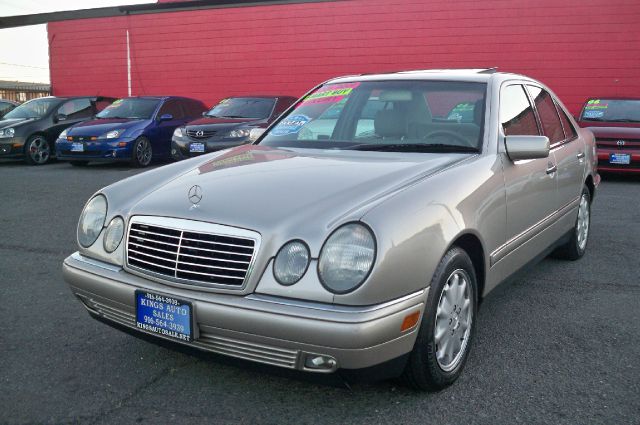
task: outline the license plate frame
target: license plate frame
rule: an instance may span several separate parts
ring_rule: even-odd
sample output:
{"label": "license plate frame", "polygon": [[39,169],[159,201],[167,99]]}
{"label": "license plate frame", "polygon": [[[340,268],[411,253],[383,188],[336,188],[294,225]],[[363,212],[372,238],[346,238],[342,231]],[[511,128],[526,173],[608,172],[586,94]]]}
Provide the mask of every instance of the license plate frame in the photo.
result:
{"label": "license plate frame", "polygon": [[195,143],[191,143],[189,147],[189,151],[192,153],[204,153],[205,151],[205,144],[203,143],[197,142],[193,142]]}
{"label": "license plate frame", "polygon": [[193,303],[185,300],[144,290],[135,290],[135,312],[136,328],[175,340],[186,342],[190,342],[194,340],[195,331]]}
{"label": "license plate frame", "polygon": [[73,152],[84,152],[84,143],[80,142],[72,142],[70,151]]}
{"label": "license plate frame", "polygon": [[631,155],[626,153],[611,153],[609,157],[609,164],[625,165],[629,165],[631,162]]}

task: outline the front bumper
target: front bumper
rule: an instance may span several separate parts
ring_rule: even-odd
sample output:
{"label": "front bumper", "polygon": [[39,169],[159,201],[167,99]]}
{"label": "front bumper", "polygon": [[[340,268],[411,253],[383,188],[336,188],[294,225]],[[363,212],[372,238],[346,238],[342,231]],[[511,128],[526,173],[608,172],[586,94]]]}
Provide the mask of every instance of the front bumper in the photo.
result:
{"label": "front bumper", "polygon": [[[207,153],[214,152],[239,146],[251,143],[250,138],[238,139],[233,139],[205,140],[200,141],[198,140],[183,139],[177,140],[173,138],[171,145],[171,155],[174,160],[180,160],[197,156]],[[205,145],[205,152],[190,152],[190,147],[191,143],[201,143]]]}
{"label": "front bumper", "polygon": [[[598,171],[601,172],[635,173],[640,173],[640,149],[626,149],[622,150],[616,149],[610,149],[598,147],[597,149],[598,165]],[[613,164],[610,162],[611,154],[626,154],[630,155],[630,164]]]}
{"label": "front bumper", "polygon": [[58,159],[63,160],[107,161],[105,162],[116,161],[129,161],[132,156],[132,146],[135,138],[119,138],[114,140],[104,141],[89,141],[83,142],[83,152],[76,152],[71,150],[72,143],[78,143],[59,138],[56,142],[56,155]]}
{"label": "front bumper", "polygon": [[23,137],[14,137],[12,138],[4,138],[0,139],[0,158],[20,158],[24,156],[24,145],[25,141]]}
{"label": "front bumper", "polygon": [[[119,267],[88,258],[76,253],[64,260],[63,275],[72,291],[92,314],[104,320],[164,339],[204,350],[266,364],[311,372],[332,372],[338,369],[359,369],[374,366],[397,358],[412,351],[420,323],[402,333],[401,326],[406,316],[419,311],[422,317],[428,289],[382,304],[363,307],[342,306],[302,301],[256,294],[245,296],[221,294],[169,287],[131,274]],[[137,328],[135,316],[135,292],[137,288],[193,302],[195,339],[191,342],[178,341]],[[306,364],[308,359],[320,355],[334,360],[330,367],[321,369],[309,368]]]}

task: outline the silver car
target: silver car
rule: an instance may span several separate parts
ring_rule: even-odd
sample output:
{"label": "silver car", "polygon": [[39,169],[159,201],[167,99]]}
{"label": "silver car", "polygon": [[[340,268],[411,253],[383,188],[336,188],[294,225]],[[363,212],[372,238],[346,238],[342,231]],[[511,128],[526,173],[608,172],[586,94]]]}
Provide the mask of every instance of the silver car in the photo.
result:
{"label": "silver car", "polygon": [[[166,166],[120,181],[97,192],[84,206],[77,229],[79,250],[64,261],[64,278],[93,317],[130,332],[256,362],[314,373],[350,372],[381,376],[402,375],[408,384],[420,389],[440,389],[454,382],[461,373],[473,341],[479,300],[520,268],[549,253],[574,261],[585,253],[590,229],[590,205],[599,182],[593,134],[578,127],[557,97],[541,83],[524,76],[485,70],[438,70],[354,76],[333,79],[311,90],[278,119],[254,144],[218,152]],[[343,106],[317,131],[303,131],[327,110],[341,101]],[[357,131],[363,119],[369,127],[373,116],[372,131]]]}

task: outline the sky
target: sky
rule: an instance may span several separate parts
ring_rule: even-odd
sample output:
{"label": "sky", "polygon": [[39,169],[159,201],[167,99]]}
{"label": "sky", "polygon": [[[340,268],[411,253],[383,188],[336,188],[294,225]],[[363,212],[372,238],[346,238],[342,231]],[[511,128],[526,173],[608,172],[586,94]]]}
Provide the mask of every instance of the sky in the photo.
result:
{"label": "sky", "polygon": [[[0,29],[0,80],[45,83],[49,83],[49,63],[46,24],[7,29]],[[1,17],[71,10],[145,3],[155,3],[155,0],[56,0],[52,1],[34,0],[0,0],[0,13]]]}

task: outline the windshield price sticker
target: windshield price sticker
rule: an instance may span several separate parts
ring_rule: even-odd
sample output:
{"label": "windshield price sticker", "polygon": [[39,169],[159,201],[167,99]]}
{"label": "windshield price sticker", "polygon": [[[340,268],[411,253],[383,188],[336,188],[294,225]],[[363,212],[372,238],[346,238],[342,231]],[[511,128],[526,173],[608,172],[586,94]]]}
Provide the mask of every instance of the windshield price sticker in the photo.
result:
{"label": "windshield price sticker", "polygon": [[590,110],[607,109],[608,107],[608,103],[601,103],[601,99],[594,99],[588,101],[586,107],[585,105],[585,110]]}
{"label": "windshield price sticker", "polygon": [[306,115],[298,114],[300,115],[296,115],[290,116],[280,122],[269,134],[276,136],[281,136],[298,133],[302,127],[312,120]]}
{"label": "windshield price sticker", "polygon": [[322,87],[317,91],[309,95],[303,100],[302,105],[325,103],[335,103],[340,101],[351,94],[354,88],[358,87],[361,83],[346,83],[342,84],[332,84]]}
{"label": "windshield price sticker", "polygon": [[604,116],[604,111],[600,110],[585,110],[584,114],[583,115],[584,118],[600,118]]}

